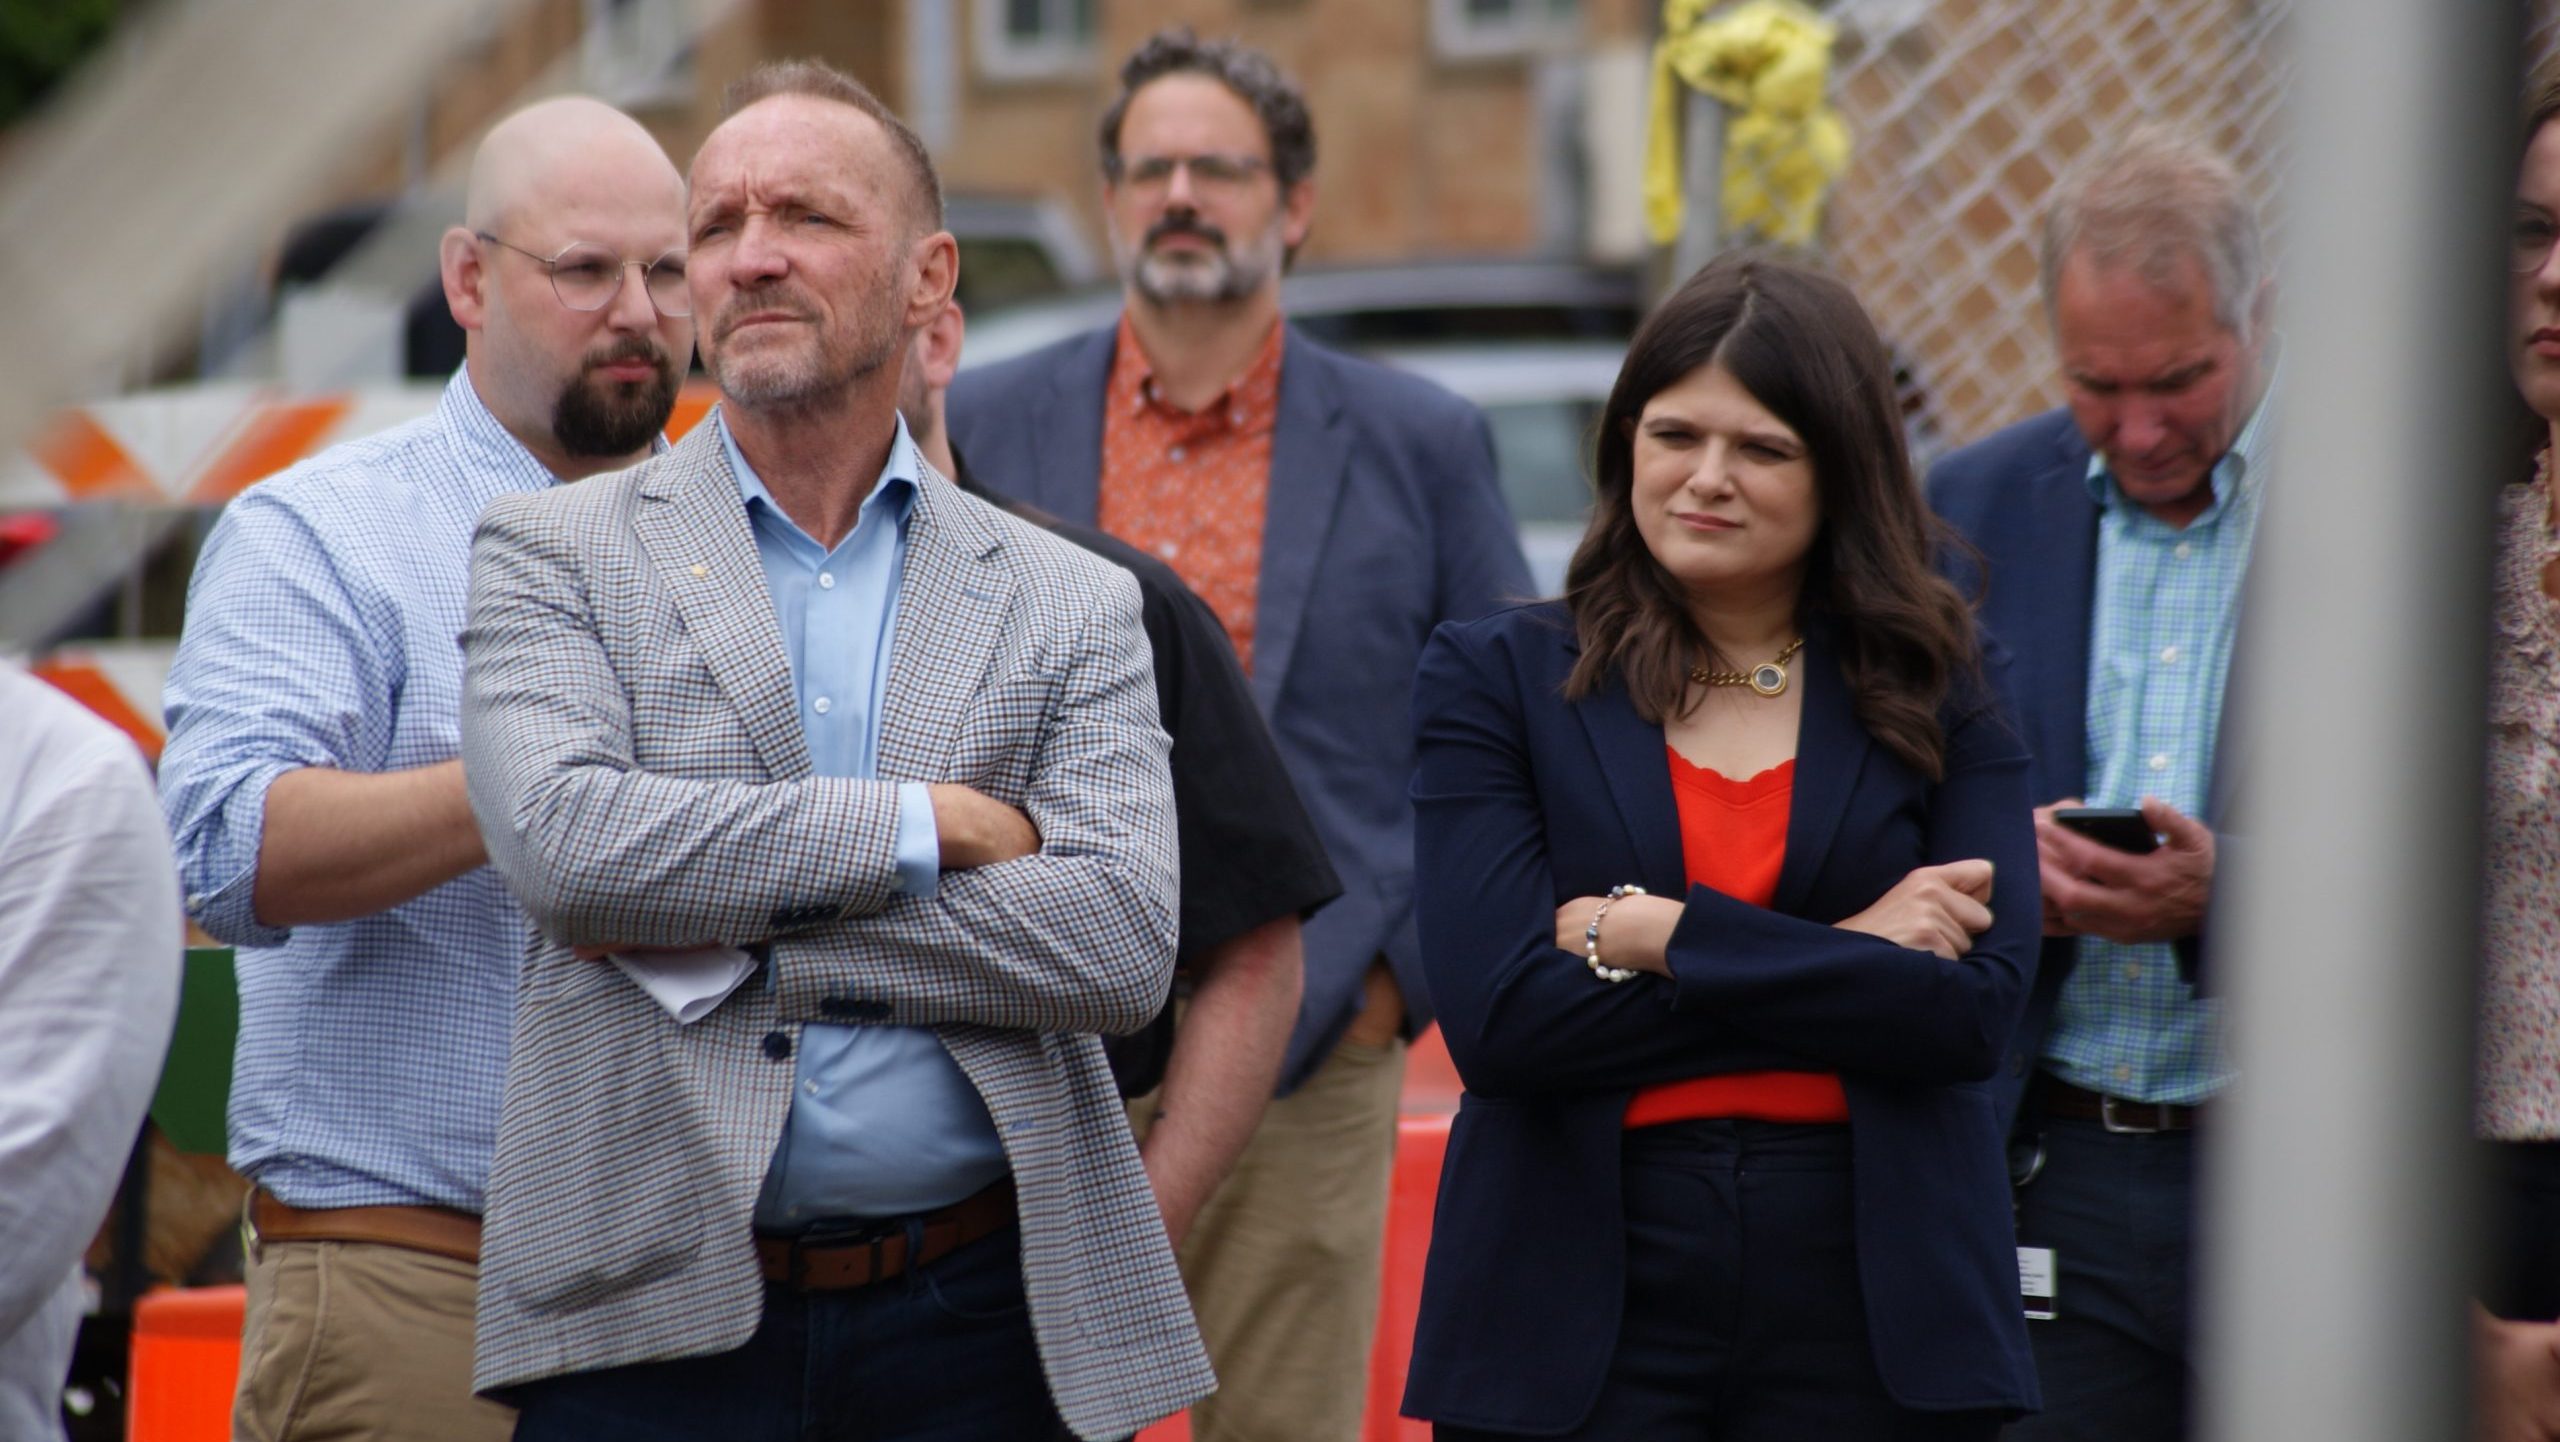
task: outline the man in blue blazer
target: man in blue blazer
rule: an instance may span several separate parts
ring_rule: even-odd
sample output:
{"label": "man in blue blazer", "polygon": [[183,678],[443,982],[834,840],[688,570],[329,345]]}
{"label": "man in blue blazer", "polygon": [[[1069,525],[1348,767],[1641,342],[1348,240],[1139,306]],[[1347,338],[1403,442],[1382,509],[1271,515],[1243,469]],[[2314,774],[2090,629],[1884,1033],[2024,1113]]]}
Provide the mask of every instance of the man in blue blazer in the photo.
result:
{"label": "man in blue blazer", "polygon": [[1487,424],[1470,405],[1423,381],[1323,349],[1280,317],[1279,276],[1312,222],[1314,137],[1302,95],[1263,55],[1166,31],[1133,54],[1100,131],[1105,207],[1126,281],[1121,323],[959,378],[948,397],[952,438],[992,482],[1067,522],[1097,525],[1164,558],[1216,610],[1249,669],[1255,694],[1347,892],[1305,924],[1305,992],[1274,1104],[1238,1166],[1196,1221],[1181,1256],[1222,1389],[1193,1415],[1195,1437],[1356,1437],[1371,1341],[1401,1064],[1398,1040],[1429,1022],[1412,923],[1409,699],[1417,657],[1435,625],[1527,596],[1531,583],[1496,480]]}
{"label": "man in blue blazer", "polygon": [[[2012,1122],[2021,1250],[2054,1269],[2053,1317],[2031,1327],[2047,1411],[2010,1435],[2031,1438],[2179,1439],[2187,1432],[2194,1127],[2228,1079],[2215,1002],[2197,989],[2205,917],[2230,855],[2222,840],[2233,780],[2223,722],[2243,674],[2230,663],[2267,465],[2271,295],[2251,204],[2230,166],[2198,144],[2149,130],[2121,142],[2066,186],[2046,224],[2041,275],[2069,403],[1950,455],[1929,476],[1930,502],[1978,552],[1950,563],[2015,661],[2011,678],[2032,754],[2046,937],[2035,989],[2003,1074],[2003,1119]],[[2139,807],[2158,848],[2141,856],[2103,846],[2055,820],[2059,807]]]}

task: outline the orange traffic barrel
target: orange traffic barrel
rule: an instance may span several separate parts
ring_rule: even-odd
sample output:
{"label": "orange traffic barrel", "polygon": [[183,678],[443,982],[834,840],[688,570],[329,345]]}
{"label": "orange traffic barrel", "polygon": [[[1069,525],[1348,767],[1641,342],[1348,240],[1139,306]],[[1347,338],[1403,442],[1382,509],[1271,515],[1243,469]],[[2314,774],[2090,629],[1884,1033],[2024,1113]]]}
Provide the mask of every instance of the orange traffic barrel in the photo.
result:
{"label": "orange traffic barrel", "polygon": [[156,1290],[143,1295],[136,1304],[129,1379],[127,1436],[130,1442],[224,1442],[228,1438],[240,1359],[246,1288],[235,1286]]}

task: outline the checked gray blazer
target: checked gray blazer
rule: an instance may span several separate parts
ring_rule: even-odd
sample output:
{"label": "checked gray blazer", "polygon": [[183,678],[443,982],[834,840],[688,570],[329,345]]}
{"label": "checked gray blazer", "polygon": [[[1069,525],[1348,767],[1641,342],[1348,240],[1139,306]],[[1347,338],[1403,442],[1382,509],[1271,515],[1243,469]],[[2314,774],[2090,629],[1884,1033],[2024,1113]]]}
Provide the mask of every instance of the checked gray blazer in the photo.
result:
{"label": "checked gray blazer", "polygon": [[[1067,1423],[1085,1437],[1121,1436],[1206,1394],[1215,1384],[1095,1032],[1139,1028],[1169,989],[1178,883],[1170,788],[1136,586],[1125,572],[964,495],[919,460],[874,782],[813,777],[767,582],[715,423],[707,419],[672,451],[629,470],[492,504],[475,538],[461,731],[471,801],[496,865],[539,925],[522,980],[485,1225],[474,1383],[487,1391],[563,1373],[730,1350],[749,1340],[763,1308],[750,1216],[788,1108],[799,1027],[810,1021],[931,1026],[985,1099],[1015,1173],[1029,1309],[1051,1390]],[[963,782],[1028,813],[1044,840],[1034,857],[944,874],[934,901],[894,896],[897,781]],[[614,967],[574,959],[573,944],[683,945],[769,943],[769,967],[701,1021],[681,1027]]]}

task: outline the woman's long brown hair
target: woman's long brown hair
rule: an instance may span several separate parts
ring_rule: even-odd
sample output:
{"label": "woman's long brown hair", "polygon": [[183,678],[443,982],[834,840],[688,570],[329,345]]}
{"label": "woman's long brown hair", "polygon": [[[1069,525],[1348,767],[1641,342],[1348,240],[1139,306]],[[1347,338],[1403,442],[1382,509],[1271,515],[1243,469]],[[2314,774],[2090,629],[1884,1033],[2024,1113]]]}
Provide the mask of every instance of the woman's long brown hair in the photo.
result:
{"label": "woman's long brown hair", "polygon": [[1956,589],[1930,567],[1937,524],[1921,499],[1908,459],[1888,353],[1863,309],[1844,284],[1798,263],[1747,253],[1721,257],[1701,269],[1648,317],[1633,340],[1599,425],[1593,518],[1567,569],[1565,595],[1582,651],[1564,689],[1568,699],[1589,695],[1618,675],[1640,715],[1656,724],[1683,714],[1690,666],[1701,661],[1724,668],[1750,658],[1719,657],[1693,620],[1686,594],[1652,555],[1635,523],[1631,500],[1635,424],[1654,395],[1707,365],[1719,366],[1806,443],[1821,511],[1798,604],[1799,625],[1818,625],[1848,683],[1859,722],[1889,751],[1931,781],[1942,778],[1944,738],[1937,711],[1957,678],[1979,676],[1980,656],[1971,613]]}

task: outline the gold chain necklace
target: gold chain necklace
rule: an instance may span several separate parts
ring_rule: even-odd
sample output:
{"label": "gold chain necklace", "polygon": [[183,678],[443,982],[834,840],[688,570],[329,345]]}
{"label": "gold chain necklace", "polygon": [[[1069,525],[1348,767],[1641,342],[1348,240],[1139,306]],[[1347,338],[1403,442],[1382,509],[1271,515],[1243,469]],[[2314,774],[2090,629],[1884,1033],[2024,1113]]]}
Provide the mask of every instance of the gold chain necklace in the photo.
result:
{"label": "gold chain necklace", "polygon": [[1692,666],[1687,675],[1696,684],[1718,687],[1747,685],[1760,696],[1774,698],[1784,693],[1789,683],[1789,674],[1785,665],[1803,648],[1804,640],[1800,637],[1788,645],[1773,659],[1743,672],[1715,671],[1702,664]]}

